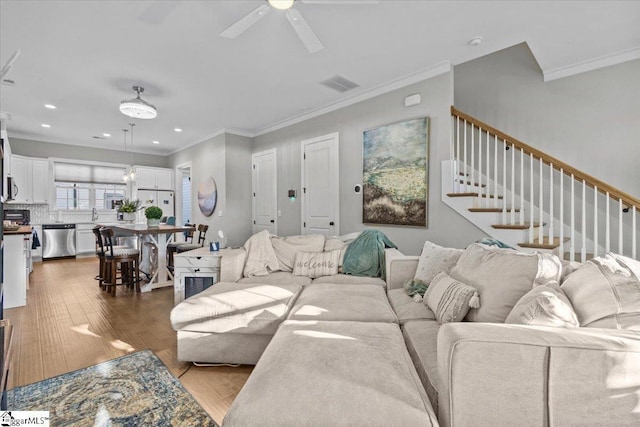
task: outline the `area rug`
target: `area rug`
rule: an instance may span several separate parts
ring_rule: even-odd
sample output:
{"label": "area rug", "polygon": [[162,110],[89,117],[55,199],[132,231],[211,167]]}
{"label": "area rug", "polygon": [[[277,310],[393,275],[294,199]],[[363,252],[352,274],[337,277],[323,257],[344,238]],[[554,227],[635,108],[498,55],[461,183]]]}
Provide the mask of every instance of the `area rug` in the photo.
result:
{"label": "area rug", "polygon": [[206,426],[217,427],[217,425],[182,386],[153,352],[145,350],[112,360],[28,385],[12,389],[7,392],[7,409],[18,411],[49,411],[51,426]]}

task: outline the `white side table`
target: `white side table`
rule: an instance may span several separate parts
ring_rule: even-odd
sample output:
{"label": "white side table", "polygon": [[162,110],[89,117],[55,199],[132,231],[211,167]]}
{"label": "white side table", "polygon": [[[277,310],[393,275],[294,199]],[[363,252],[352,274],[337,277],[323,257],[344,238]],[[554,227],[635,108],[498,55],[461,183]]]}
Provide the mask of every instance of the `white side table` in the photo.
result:
{"label": "white side table", "polygon": [[176,305],[190,296],[200,292],[213,285],[219,281],[222,254],[218,251],[214,252],[210,251],[208,247],[204,247],[174,255],[174,304]]}

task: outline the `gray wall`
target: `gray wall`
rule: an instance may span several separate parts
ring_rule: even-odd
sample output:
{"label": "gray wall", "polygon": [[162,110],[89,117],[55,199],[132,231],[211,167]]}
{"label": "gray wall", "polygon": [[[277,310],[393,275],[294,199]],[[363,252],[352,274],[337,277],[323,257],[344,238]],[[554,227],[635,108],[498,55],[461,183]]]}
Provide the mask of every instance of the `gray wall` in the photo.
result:
{"label": "gray wall", "polygon": [[640,59],[625,63],[556,80],[545,83],[538,65],[526,44],[521,44],[455,67],[455,107],[599,179],[636,197],[640,197],[640,169],[637,165],[640,157]]}
{"label": "gray wall", "polygon": [[[227,237],[228,246],[241,246],[251,234],[251,139],[234,135],[223,134],[168,156],[167,161],[169,166],[174,168],[187,162],[191,162],[192,202],[192,221],[198,224],[209,224],[209,230],[207,234],[207,242],[217,240],[218,231],[222,229]],[[213,177],[217,186],[218,196],[217,203],[214,213],[206,218],[200,211],[197,202],[197,192],[199,181],[210,176]]]}
{"label": "gray wall", "polygon": [[[132,154],[121,151],[79,146],[30,140],[15,138],[10,138],[10,145],[13,154],[31,157],[46,158],[50,157],[90,161],[102,161],[110,163],[132,164]],[[133,164],[140,165],[158,167],[167,167],[167,157],[163,155],[154,155],[138,153],[133,153]]]}
{"label": "gray wall", "polygon": [[[383,232],[406,254],[418,254],[426,240],[449,246],[463,247],[485,235],[440,201],[441,178],[440,174],[441,162],[449,157],[450,107],[452,100],[452,73],[448,73],[305,121],[255,138],[254,143],[254,152],[276,147],[278,167],[278,208],[283,212],[278,222],[278,234],[283,235],[299,234],[301,221],[301,202],[299,197],[293,202],[288,200],[286,190],[291,189],[301,190],[300,144],[303,140],[338,131],[340,136],[340,195],[340,233],[344,234],[369,228],[362,223],[362,195],[353,193],[354,185],[362,182],[362,132],[366,129],[406,119],[422,116],[430,116],[430,136],[428,228],[374,226]],[[422,102],[419,106],[404,108],[404,97],[417,92],[422,94]]]}

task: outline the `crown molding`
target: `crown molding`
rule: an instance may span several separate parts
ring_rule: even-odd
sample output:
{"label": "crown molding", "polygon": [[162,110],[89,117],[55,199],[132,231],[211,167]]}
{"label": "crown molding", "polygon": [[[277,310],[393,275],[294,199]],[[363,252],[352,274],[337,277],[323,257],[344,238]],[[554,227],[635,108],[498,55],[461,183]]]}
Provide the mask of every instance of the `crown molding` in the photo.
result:
{"label": "crown molding", "polygon": [[172,151],[166,154],[166,156],[172,155],[179,152],[201,143],[205,142],[218,136],[224,134],[231,134],[244,137],[252,138],[255,136],[253,133],[243,130],[237,129],[233,129],[221,128],[210,134],[191,143],[182,146],[178,149]]}
{"label": "crown molding", "polygon": [[640,47],[636,47],[630,49],[580,62],[567,66],[557,68],[543,71],[544,82],[548,82],[554,80],[606,67],[638,59],[640,59]]}
{"label": "crown molding", "polygon": [[253,137],[258,136],[284,128],[310,119],[369,99],[392,91],[451,71],[453,66],[450,61],[444,61],[431,67],[415,72],[352,96],[313,110],[309,112],[280,121],[255,131]]}

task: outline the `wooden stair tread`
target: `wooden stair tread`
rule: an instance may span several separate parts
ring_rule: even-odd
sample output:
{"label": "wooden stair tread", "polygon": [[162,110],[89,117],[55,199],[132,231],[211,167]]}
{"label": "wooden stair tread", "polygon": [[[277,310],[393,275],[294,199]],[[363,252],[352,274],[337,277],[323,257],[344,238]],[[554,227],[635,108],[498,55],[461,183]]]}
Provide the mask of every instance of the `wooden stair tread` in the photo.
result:
{"label": "wooden stair tread", "polygon": [[[527,222],[523,223],[525,224],[496,224],[492,225],[492,228],[497,229],[506,229],[523,230],[528,229],[531,227],[531,223]],[[537,223],[533,223],[533,227],[539,227],[544,224]]]}
{"label": "wooden stair tread", "polygon": [[[581,252],[575,252],[574,255],[575,253],[574,260],[580,262],[581,260]],[[570,252],[565,252],[563,256],[563,260],[569,261],[570,259]],[[593,253],[587,253],[585,254],[586,258],[585,261],[588,260],[592,259],[595,257]]]}
{"label": "wooden stair tread", "polygon": [[457,180],[458,183],[465,185],[465,184],[471,186],[479,186],[483,188],[487,187],[486,186],[486,184],[480,184],[480,185],[477,183],[469,181],[466,181],[466,184],[464,180]]}
{"label": "wooden stair tread", "polygon": [[[555,237],[550,241],[548,236],[544,236],[541,242],[537,237],[532,243],[528,242],[518,243],[519,246],[524,248],[545,249],[554,249],[560,246],[560,241],[559,237]],[[565,237],[563,240],[565,243],[571,239]]]}
{"label": "wooden stair tread", "polygon": [[[466,192],[462,193],[447,193],[448,198],[449,197],[478,197],[479,193],[475,192]],[[492,198],[503,199],[503,196],[488,195],[484,194],[483,193],[482,198]]]}
{"label": "wooden stair tread", "polygon": [[[478,212],[501,213],[503,212],[503,208],[469,208],[468,210],[471,212]],[[520,212],[520,209],[516,208],[517,209],[507,208],[506,211],[509,212],[513,211],[516,212]]]}

